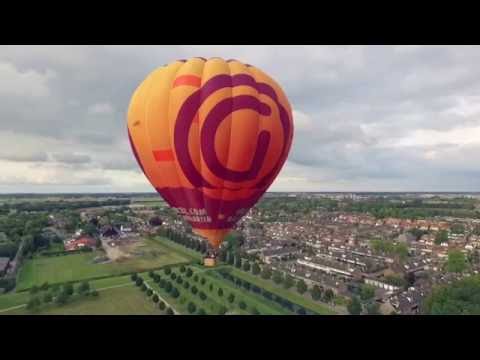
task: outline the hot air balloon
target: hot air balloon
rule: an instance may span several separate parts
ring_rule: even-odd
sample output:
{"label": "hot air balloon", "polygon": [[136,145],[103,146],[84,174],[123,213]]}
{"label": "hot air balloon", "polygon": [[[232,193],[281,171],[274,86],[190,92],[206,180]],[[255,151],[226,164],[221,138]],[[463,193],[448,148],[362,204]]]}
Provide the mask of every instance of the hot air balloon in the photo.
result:
{"label": "hot air balloon", "polygon": [[188,60],[178,60],[158,68],[148,75],[133,93],[128,111],[128,135],[133,152],[140,167],[149,181],[163,199],[190,223],[194,232],[207,239],[214,254],[227,234],[259,199],[269,187],[280,171],[290,150],[293,134],[292,110],[285,94],[275,81],[257,67],[234,60],[192,58]]}

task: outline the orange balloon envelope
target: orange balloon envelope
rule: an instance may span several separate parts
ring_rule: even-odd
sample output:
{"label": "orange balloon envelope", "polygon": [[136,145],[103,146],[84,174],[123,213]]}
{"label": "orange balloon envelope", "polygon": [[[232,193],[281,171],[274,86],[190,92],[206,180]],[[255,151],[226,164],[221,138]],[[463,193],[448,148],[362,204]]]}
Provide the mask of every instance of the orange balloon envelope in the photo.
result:
{"label": "orange balloon envelope", "polygon": [[287,98],[278,84],[258,68],[235,60],[193,58],[189,60],[179,60],[155,70],[141,83],[132,96],[128,112],[128,133],[133,152],[146,177],[168,204],[179,212],[192,226],[194,232],[206,238],[214,248],[218,248],[226,235],[259,199],[272,183],[283,166],[291,146],[293,131],[292,111]]}

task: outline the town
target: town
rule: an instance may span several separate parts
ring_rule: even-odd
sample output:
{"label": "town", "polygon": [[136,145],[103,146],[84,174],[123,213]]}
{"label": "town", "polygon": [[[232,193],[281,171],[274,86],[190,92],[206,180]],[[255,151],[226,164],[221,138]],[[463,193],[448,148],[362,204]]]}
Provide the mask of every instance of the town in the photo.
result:
{"label": "town", "polygon": [[[245,215],[220,249],[220,264],[215,274],[219,293],[240,278],[240,290],[244,292],[253,287],[278,289],[263,295],[262,302],[249,312],[270,314],[292,313],[292,304],[300,306],[293,313],[321,314],[319,307],[332,314],[409,315],[436,313],[433,294],[437,288],[447,287],[475,277],[480,269],[480,194],[414,193],[267,193],[261,201]],[[191,264],[191,273],[204,271],[196,261],[209,250],[203,238],[192,233],[190,226],[155,194],[97,194],[93,195],[29,195],[0,197],[0,295],[0,314],[40,307],[35,294],[43,288],[69,283],[92,287],[94,283],[131,275],[139,283],[138,274],[146,274],[162,283],[155,270],[183,274],[180,268]],[[197,304],[185,295],[183,304],[161,288],[157,291],[145,285],[143,289],[160,302],[169,305],[172,313],[192,313],[191,308],[200,309],[203,300]],[[230,301],[215,293],[216,306],[195,313],[228,312]],[[9,299],[15,296],[20,299],[15,307],[12,301],[3,301],[9,305],[2,310],[2,298]],[[77,272],[73,259],[88,259]],[[231,313],[245,313],[241,300]],[[247,293],[252,304],[260,301],[260,295]],[[48,266],[58,266],[63,258],[62,268],[47,270]],[[239,296],[234,289],[228,298]],[[252,277],[256,266],[258,278]]]}

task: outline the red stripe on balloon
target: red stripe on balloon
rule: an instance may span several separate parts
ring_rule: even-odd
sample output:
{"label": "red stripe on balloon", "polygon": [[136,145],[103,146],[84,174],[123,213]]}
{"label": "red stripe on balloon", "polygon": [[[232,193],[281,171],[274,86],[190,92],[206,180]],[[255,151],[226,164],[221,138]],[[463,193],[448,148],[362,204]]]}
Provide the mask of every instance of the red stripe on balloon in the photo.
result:
{"label": "red stripe on balloon", "polygon": [[156,161],[173,161],[174,159],[173,151],[171,150],[154,150],[153,153],[153,155]]}
{"label": "red stripe on balloon", "polygon": [[196,87],[200,87],[201,85],[201,78],[197,76],[193,75],[182,75],[175,79],[173,86],[174,87],[185,85],[193,86]]}

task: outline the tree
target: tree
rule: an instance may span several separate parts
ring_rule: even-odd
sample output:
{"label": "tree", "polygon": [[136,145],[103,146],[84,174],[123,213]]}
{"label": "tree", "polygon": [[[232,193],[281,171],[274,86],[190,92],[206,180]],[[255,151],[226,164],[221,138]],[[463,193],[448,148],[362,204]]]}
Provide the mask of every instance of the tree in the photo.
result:
{"label": "tree", "polygon": [[283,276],[281,272],[277,270],[273,273],[273,280],[276,284],[280,284],[283,280]]}
{"label": "tree", "polygon": [[79,295],[87,294],[89,292],[90,288],[90,284],[88,282],[84,281],[79,286],[77,290]]}
{"label": "tree", "polygon": [[225,313],[229,310],[223,305],[221,305],[218,309],[217,315],[218,313],[218,315],[222,315],[227,314]]}
{"label": "tree", "polygon": [[36,311],[41,306],[41,302],[39,298],[37,297],[32,297],[28,302],[26,308],[29,310]]}
{"label": "tree", "polygon": [[173,298],[178,298],[180,294],[177,288],[175,287],[173,287],[171,293],[170,293]]}
{"label": "tree", "polygon": [[91,296],[96,297],[98,297],[99,293],[96,289],[92,289],[90,292]]}
{"label": "tree", "polygon": [[153,279],[154,273],[153,271],[149,271],[148,274],[148,275],[151,279],[152,277]]}
{"label": "tree", "polygon": [[447,269],[448,272],[457,273],[461,273],[465,271],[467,269],[468,265],[464,253],[459,250],[452,250],[448,252]]}
{"label": "tree", "polygon": [[166,315],[174,315],[174,312],[173,311],[169,306],[166,310]]}
{"label": "tree", "polygon": [[165,284],[165,291],[168,293],[170,293],[171,289],[172,291],[172,286],[171,282],[167,281]]}
{"label": "tree", "polygon": [[239,308],[243,310],[245,310],[247,306],[245,302],[242,300],[240,300],[238,304]]}
{"label": "tree", "polygon": [[333,291],[334,290],[328,289],[327,289],[324,294],[324,299],[326,303],[330,302],[334,299],[335,295]]}
{"label": "tree", "polygon": [[372,315],[380,315],[379,308],[379,304],[375,302],[371,302],[367,304],[366,307],[367,314]]}
{"label": "tree", "polygon": [[148,291],[147,290],[147,286],[144,284],[142,284],[140,288],[142,292]]}
{"label": "tree", "polygon": [[43,297],[43,302],[46,304],[51,303],[53,299],[52,295],[49,293],[45,293]]}
{"label": "tree", "polygon": [[465,226],[461,223],[454,223],[451,228],[451,232],[455,234],[463,234],[465,231]]}
{"label": "tree", "polygon": [[227,263],[230,265],[234,265],[235,259],[235,258],[234,254],[229,252],[227,256]]}
{"label": "tree", "polygon": [[362,310],[362,306],[358,298],[357,297],[353,297],[350,301],[347,306],[347,311],[348,309],[349,314],[354,315],[358,315],[360,314]]}
{"label": "tree", "polygon": [[300,307],[297,311],[297,314],[300,315],[306,315],[306,312],[304,308]]}
{"label": "tree", "polygon": [[227,258],[227,252],[223,249],[222,249],[219,254],[219,260],[222,262],[226,262]]}
{"label": "tree", "polygon": [[48,282],[44,282],[40,287],[41,292],[42,291],[44,291],[48,290],[49,286],[49,283]]}
{"label": "tree", "polygon": [[319,286],[318,285],[314,285],[310,292],[311,294],[312,299],[316,300],[317,301],[321,299],[322,293],[322,292]]}
{"label": "tree", "polygon": [[243,270],[247,272],[250,271],[251,267],[250,263],[249,261],[245,261],[243,265]]}
{"label": "tree", "polygon": [[436,235],[434,242],[437,245],[439,245],[443,243],[447,243],[448,241],[448,232],[444,230],[440,230]]}
{"label": "tree", "polygon": [[206,313],[204,309],[203,308],[199,308],[197,312],[198,315],[206,315]]}
{"label": "tree", "polygon": [[154,294],[152,297],[152,301],[155,303],[158,303],[159,302],[159,298],[157,294]]}
{"label": "tree", "polygon": [[192,286],[191,291],[193,295],[194,293],[194,295],[198,293],[198,290],[196,286]]}
{"label": "tree", "polygon": [[189,277],[191,277],[193,274],[193,272],[189,267],[186,272],[186,276]]}
{"label": "tree", "polygon": [[33,285],[30,290],[30,294],[34,295],[35,294],[39,292],[39,290],[38,286],[34,285]]}
{"label": "tree", "polygon": [[170,275],[170,277],[173,281],[174,280],[178,277],[177,276],[173,271]]}
{"label": "tree", "polygon": [[159,305],[159,309],[161,310],[164,310],[166,307],[165,303],[162,301],[160,301],[158,307]]}
{"label": "tree", "polygon": [[373,286],[366,284],[362,284],[360,292],[360,296],[361,300],[366,301],[368,301],[374,298],[375,294],[375,289]]}
{"label": "tree", "polygon": [[153,295],[153,291],[150,289],[149,288],[146,292],[146,295],[149,297]]}
{"label": "tree", "polygon": [[74,292],[73,285],[69,283],[64,285],[63,291],[69,296],[73,295]]}
{"label": "tree", "polygon": [[180,270],[181,273],[183,273],[187,270],[186,269],[184,265],[181,265],[179,270]]}
{"label": "tree", "polygon": [[250,314],[255,315],[260,315],[260,313],[257,309],[256,307],[252,306],[250,309]]}
{"label": "tree", "polygon": [[181,276],[178,276],[176,280],[176,281],[178,284],[182,284],[183,282],[183,280]]}
{"label": "tree", "polygon": [[224,289],[220,288],[218,290],[218,296],[222,297],[223,295],[223,290]]}
{"label": "tree", "polygon": [[297,283],[297,292],[301,294],[304,294],[307,290],[308,289],[306,284],[303,279],[300,279]]}
{"label": "tree", "polygon": [[270,269],[266,266],[265,265],[262,271],[261,276],[264,279],[270,279],[272,275],[272,273]]}
{"label": "tree", "polygon": [[237,268],[241,268],[242,266],[242,260],[240,256],[238,254],[235,258],[235,267]]}
{"label": "tree", "polygon": [[294,280],[292,276],[288,274],[286,274],[283,283],[283,287],[287,289],[291,288],[294,284]]}
{"label": "tree", "polygon": [[193,280],[196,282],[198,282],[199,278],[197,274],[193,277]]}
{"label": "tree", "polygon": [[138,277],[137,273],[133,273],[131,276],[131,280],[135,282],[136,281]]}
{"label": "tree", "polygon": [[209,291],[213,291],[213,284],[210,284],[209,287]]}
{"label": "tree", "polygon": [[190,285],[188,281],[184,281],[183,284],[184,288],[187,289],[191,286]]}
{"label": "tree", "polygon": [[206,294],[202,291],[200,291],[199,294],[200,299],[203,301],[205,301],[207,298]]}
{"label": "tree", "polygon": [[235,295],[232,293],[231,292],[227,298],[227,300],[231,303],[233,303],[235,299]]}
{"label": "tree", "polygon": [[169,275],[171,272],[171,271],[170,267],[165,267],[164,270],[165,275]]}
{"label": "tree", "polygon": [[193,314],[196,310],[196,306],[193,302],[189,302],[187,306],[187,309],[190,314]]}
{"label": "tree", "polygon": [[165,288],[166,284],[166,280],[162,279],[160,279],[159,284],[160,288]]}
{"label": "tree", "polygon": [[140,287],[143,283],[143,279],[140,277],[138,277],[135,281],[136,286]]}
{"label": "tree", "polygon": [[256,263],[254,263],[252,267],[252,272],[255,276],[256,275],[260,274],[261,270],[260,266]]}
{"label": "tree", "polygon": [[424,314],[435,315],[480,315],[480,275],[474,275],[455,281],[448,285],[434,287],[432,293],[425,300],[422,305]]}
{"label": "tree", "polygon": [[59,306],[63,305],[68,301],[68,297],[69,297],[66,292],[62,291],[56,296],[55,300],[55,304],[59,305]]}

